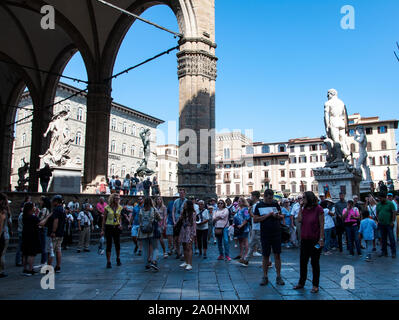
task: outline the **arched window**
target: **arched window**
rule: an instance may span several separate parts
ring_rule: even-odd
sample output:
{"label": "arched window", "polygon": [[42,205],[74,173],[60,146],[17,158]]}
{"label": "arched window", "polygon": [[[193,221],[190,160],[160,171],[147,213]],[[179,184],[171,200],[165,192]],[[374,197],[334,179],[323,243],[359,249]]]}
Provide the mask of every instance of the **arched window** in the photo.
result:
{"label": "arched window", "polygon": [[131,156],[135,156],[135,152],[136,148],[135,145],[132,145],[131,148]]}
{"label": "arched window", "polygon": [[122,146],[122,154],[125,154],[126,152],[126,143],[123,143]]}
{"label": "arched window", "polygon": [[126,122],[123,122],[122,132],[125,133],[127,133],[127,126]]}
{"label": "arched window", "polygon": [[267,145],[263,145],[262,148],[262,153],[270,153],[270,147]]}
{"label": "arched window", "polygon": [[355,153],[356,151],[356,147],[354,143],[353,142],[350,146],[350,149],[352,153]]}
{"label": "arched window", "polygon": [[134,124],[132,127],[131,134],[134,136],[136,136],[136,127]]}
{"label": "arched window", "polygon": [[113,140],[112,139],[111,144],[110,152],[115,152],[116,150],[116,142],[117,141]]}
{"label": "arched window", "polygon": [[278,152],[286,152],[286,146],[284,144],[280,144],[278,147]]}
{"label": "arched window", "polygon": [[116,126],[117,126],[116,122],[116,118],[113,118],[111,121],[111,130],[116,131]]}
{"label": "arched window", "polygon": [[295,183],[291,183],[291,191],[292,193],[296,193],[296,183],[294,182]]}
{"label": "arched window", "polygon": [[82,121],[83,121],[83,110],[80,106],[78,109],[77,116],[77,120]]}
{"label": "arched window", "polygon": [[381,148],[382,150],[386,150],[387,148],[387,144],[385,140],[381,141]]}
{"label": "arched window", "polygon": [[123,177],[123,179],[126,175],[126,168],[124,165],[121,170],[121,177]]}
{"label": "arched window", "polygon": [[81,136],[82,136],[80,131],[79,130],[76,134],[75,143],[77,145],[81,145]]}

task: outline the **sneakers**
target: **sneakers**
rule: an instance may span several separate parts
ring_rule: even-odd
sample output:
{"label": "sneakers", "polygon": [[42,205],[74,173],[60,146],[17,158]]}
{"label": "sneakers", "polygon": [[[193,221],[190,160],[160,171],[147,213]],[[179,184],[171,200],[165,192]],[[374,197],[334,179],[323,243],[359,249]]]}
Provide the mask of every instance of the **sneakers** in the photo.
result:
{"label": "sneakers", "polygon": [[90,252],[90,250],[88,249],[84,249],[84,252]]}
{"label": "sneakers", "polygon": [[168,258],[168,254],[165,252],[163,256],[163,258],[166,258],[164,259]]}
{"label": "sneakers", "polygon": [[118,257],[116,261],[117,261],[117,266],[121,266],[121,261]]}
{"label": "sneakers", "polygon": [[61,268],[58,266],[57,265],[54,269],[55,273],[60,273],[61,272]]}
{"label": "sneakers", "polygon": [[139,250],[138,252],[138,256],[141,256],[142,254],[142,250]]}
{"label": "sneakers", "polygon": [[263,277],[261,282],[260,285],[263,286],[267,285],[269,281],[268,278],[269,277]]}
{"label": "sneakers", "polygon": [[189,271],[192,270],[192,266],[189,264],[187,264],[185,268],[185,270]]}
{"label": "sneakers", "polygon": [[283,285],[281,286],[285,285],[285,283],[282,278],[283,277],[280,276],[276,277],[276,284],[279,285]]}
{"label": "sneakers", "polygon": [[234,260],[240,260],[241,258],[241,256],[239,255],[235,257]]}
{"label": "sneakers", "polygon": [[329,255],[333,254],[329,251],[324,252],[322,254],[326,256]]}
{"label": "sneakers", "polygon": [[271,268],[272,268],[273,265],[271,261],[269,261],[268,267]]}
{"label": "sneakers", "polygon": [[111,262],[107,262],[106,268],[110,269],[111,268],[112,268]]}
{"label": "sneakers", "polygon": [[77,253],[81,253],[81,250],[79,249],[78,248]]}
{"label": "sneakers", "polygon": [[134,253],[135,254],[136,254],[138,250],[138,246],[136,245],[135,244]]}
{"label": "sneakers", "polygon": [[214,245],[216,245],[217,241],[215,239],[214,241]]}
{"label": "sneakers", "polygon": [[149,267],[153,269],[155,271],[159,271],[159,267],[157,266],[155,262],[151,263],[150,263]]}
{"label": "sneakers", "polygon": [[236,244],[233,246],[236,248],[239,246]]}
{"label": "sneakers", "polygon": [[[222,255],[218,255],[220,256],[216,259],[219,260],[224,260],[224,256]],[[227,258],[227,257],[226,256],[226,258]]]}
{"label": "sneakers", "polygon": [[180,267],[184,268],[188,265],[185,261],[184,263],[180,264]]}
{"label": "sneakers", "polygon": [[255,257],[262,257],[262,254],[258,252],[254,252],[253,255]]}
{"label": "sneakers", "polygon": [[207,255],[205,253],[203,256],[203,259],[207,259]]}
{"label": "sneakers", "polygon": [[27,276],[28,277],[32,276],[32,273],[29,271],[25,269],[24,269],[22,273],[23,276]]}
{"label": "sneakers", "polygon": [[248,261],[244,259],[240,259],[239,262],[241,265],[247,267],[248,265]]}
{"label": "sneakers", "polygon": [[226,261],[231,261],[231,258],[228,256],[226,256]]}

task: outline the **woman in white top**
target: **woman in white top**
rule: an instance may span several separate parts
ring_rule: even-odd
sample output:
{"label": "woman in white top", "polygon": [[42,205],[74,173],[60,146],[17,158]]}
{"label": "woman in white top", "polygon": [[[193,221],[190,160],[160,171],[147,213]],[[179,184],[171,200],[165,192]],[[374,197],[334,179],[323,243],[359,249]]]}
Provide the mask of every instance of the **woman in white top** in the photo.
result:
{"label": "woman in white top", "polygon": [[[224,201],[220,199],[217,203],[217,209],[213,215],[213,223],[215,230],[215,236],[217,240],[218,244],[219,254],[218,260],[226,259],[226,261],[231,261],[229,254],[229,238],[228,234],[229,220],[229,212]],[[224,252],[222,251],[224,246]]]}

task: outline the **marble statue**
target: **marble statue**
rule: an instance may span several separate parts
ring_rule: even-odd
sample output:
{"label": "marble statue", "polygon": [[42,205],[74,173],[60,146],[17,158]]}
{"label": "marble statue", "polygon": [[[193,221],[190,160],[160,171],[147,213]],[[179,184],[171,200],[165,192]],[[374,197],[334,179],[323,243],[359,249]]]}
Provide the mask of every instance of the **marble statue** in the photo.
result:
{"label": "marble statue", "polygon": [[393,180],[391,178],[391,174],[390,167],[387,167],[386,176],[386,180],[388,181]]}
{"label": "marble statue", "polygon": [[143,144],[143,149],[144,157],[141,162],[140,161],[139,167],[136,172],[138,176],[142,177],[145,176],[149,176],[155,173],[154,171],[148,168],[148,161],[151,153],[150,146],[150,138],[151,130],[147,128],[140,132],[140,136]]}
{"label": "marble statue", "polygon": [[356,132],[354,136],[354,140],[359,143],[359,158],[356,164],[356,169],[361,170],[362,167],[365,173],[365,181],[372,181],[371,176],[370,168],[367,164],[367,155],[368,157],[367,148],[367,139],[364,128],[363,126],[357,126],[356,128]]}
{"label": "marble statue", "polygon": [[324,106],[324,119],[327,138],[324,140],[328,150],[327,161],[329,163],[336,161],[345,160],[350,156],[350,153],[347,141],[347,132],[348,124],[347,126],[348,119],[346,107],[343,101],[338,98],[338,92],[334,89],[330,89],[327,94],[328,100]]}
{"label": "marble statue", "polygon": [[54,115],[46,131],[43,136],[46,137],[51,132],[51,140],[50,145],[48,149],[44,154],[40,156],[43,160],[44,164],[48,164],[50,166],[56,166],[58,167],[65,166],[70,158],[69,154],[71,150],[70,151],[71,143],[75,140],[70,134],[67,122],[69,118],[69,110],[63,110],[58,113]]}

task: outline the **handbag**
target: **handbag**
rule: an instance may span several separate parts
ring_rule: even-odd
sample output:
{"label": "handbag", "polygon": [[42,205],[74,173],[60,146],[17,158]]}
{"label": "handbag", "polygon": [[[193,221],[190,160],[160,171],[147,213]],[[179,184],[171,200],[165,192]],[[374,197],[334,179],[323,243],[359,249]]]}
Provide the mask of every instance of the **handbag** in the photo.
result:
{"label": "handbag", "polygon": [[281,224],[280,223],[281,237],[282,242],[286,242],[286,241],[290,240],[290,230],[288,226]]}

